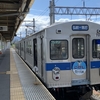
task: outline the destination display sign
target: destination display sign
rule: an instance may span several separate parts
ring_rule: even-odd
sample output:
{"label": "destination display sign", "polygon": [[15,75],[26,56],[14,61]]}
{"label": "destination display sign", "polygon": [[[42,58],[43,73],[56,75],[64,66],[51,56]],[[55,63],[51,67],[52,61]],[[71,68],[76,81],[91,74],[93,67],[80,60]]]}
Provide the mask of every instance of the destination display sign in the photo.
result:
{"label": "destination display sign", "polygon": [[88,31],[89,30],[89,26],[87,25],[74,24],[73,26],[72,24],[72,30],[75,31]]}

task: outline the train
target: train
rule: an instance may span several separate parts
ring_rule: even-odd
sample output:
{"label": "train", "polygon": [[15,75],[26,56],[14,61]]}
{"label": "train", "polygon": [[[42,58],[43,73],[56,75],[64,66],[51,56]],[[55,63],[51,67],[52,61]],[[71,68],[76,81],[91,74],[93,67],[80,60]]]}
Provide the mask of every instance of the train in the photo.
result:
{"label": "train", "polygon": [[85,98],[87,98],[92,95],[93,91],[93,86],[96,90],[100,90],[100,25],[96,23],[88,21],[70,21],[68,22],[63,22],[55,23],[31,35],[24,38],[20,41],[16,43],[16,51],[21,58],[30,66],[30,68],[34,69],[35,67],[38,68],[38,72],[37,76],[41,79],[48,89],[60,89],[64,90],[66,87],[66,91],[75,91],[84,96],[86,94]]}

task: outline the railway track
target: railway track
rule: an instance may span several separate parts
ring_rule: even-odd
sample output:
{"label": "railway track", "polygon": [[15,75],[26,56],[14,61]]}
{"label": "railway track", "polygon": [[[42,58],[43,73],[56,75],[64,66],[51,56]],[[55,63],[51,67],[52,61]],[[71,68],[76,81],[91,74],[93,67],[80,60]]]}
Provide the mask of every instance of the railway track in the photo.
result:
{"label": "railway track", "polygon": [[[54,93],[56,92],[52,93],[56,100],[63,100],[61,99],[66,100],[100,100],[100,91],[97,91],[93,90],[93,95],[89,98],[91,99],[80,99],[78,98],[78,94],[74,93],[72,93],[68,94],[68,93],[64,95],[60,93]],[[63,98],[63,96],[64,96],[64,97]]]}

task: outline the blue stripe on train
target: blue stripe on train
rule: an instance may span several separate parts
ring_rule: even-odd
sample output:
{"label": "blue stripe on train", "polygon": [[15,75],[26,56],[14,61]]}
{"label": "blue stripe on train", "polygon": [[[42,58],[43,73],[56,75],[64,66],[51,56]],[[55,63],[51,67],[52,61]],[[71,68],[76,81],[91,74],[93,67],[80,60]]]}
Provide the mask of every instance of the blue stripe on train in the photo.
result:
{"label": "blue stripe on train", "polygon": [[71,68],[70,67],[70,63],[46,63],[46,71],[50,71],[55,67],[59,67],[61,71],[62,70],[70,70]]}
{"label": "blue stripe on train", "polygon": [[[71,63],[46,63],[46,71],[50,71],[53,70],[54,67],[59,67],[60,68],[60,70],[71,70],[72,68],[71,66],[73,66],[74,62]],[[100,68],[100,61],[93,61],[91,62],[91,69],[94,69],[94,68]],[[85,63],[86,63],[86,62]],[[86,64],[87,65],[87,64]]]}
{"label": "blue stripe on train", "polygon": [[94,68],[100,68],[100,61],[93,61],[91,62],[91,66],[92,70]]}

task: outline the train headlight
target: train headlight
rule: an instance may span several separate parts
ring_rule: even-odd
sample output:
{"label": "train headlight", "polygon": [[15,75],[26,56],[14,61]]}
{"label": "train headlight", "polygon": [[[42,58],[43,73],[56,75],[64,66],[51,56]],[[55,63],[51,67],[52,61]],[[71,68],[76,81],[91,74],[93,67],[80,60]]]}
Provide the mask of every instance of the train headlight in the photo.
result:
{"label": "train headlight", "polygon": [[57,81],[60,80],[60,69],[57,67],[55,67],[52,71],[52,73],[53,79]]}

